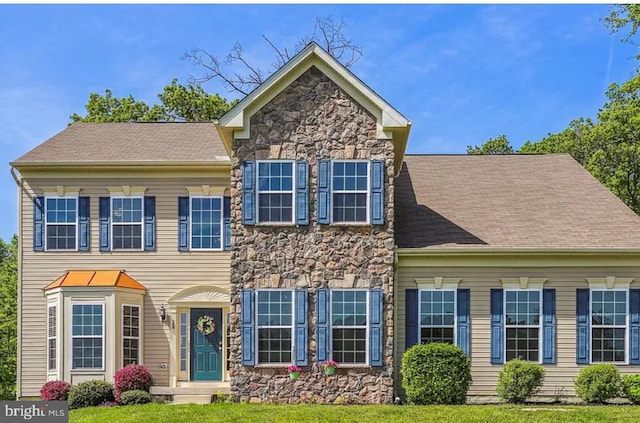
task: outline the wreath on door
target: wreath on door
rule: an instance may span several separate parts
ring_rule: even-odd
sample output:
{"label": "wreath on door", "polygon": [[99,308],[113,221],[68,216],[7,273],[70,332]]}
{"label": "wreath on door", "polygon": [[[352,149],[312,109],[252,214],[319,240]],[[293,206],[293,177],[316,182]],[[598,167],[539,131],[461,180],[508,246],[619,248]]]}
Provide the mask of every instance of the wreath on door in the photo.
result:
{"label": "wreath on door", "polygon": [[206,315],[202,316],[198,319],[196,327],[199,332],[206,336],[213,334],[216,328],[215,322],[211,316]]}

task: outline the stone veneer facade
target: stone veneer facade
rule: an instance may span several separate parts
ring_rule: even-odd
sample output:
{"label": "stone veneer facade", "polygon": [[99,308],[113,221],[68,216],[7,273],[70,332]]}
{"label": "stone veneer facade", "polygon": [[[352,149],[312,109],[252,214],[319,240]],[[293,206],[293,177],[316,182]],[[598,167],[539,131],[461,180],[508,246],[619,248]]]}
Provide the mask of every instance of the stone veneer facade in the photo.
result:
{"label": "stone veneer facade", "polygon": [[[319,70],[313,66],[251,117],[250,139],[234,139],[232,147],[231,196],[232,240],[231,265],[231,317],[230,370],[232,394],[237,401],[286,403],[307,402],[332,403],[390,403],[393,399],[393,275],[394,247],[393,166],[394,158],[393,141],[376,139],[376,119]],[[285,366],[277,367],[243,366],[241,362],[240,309],[240,293],[242,288],[302,288],[308,288],[309,364],[298,381],[290,381]],[[382,288],[384,293],[383,317],[385,324],[383,338],[384,367],[339,367],[335,376],[325,376],[317,366],[315,342],[315,288]],[[346,226],[320,225],[316,223],[316,164],[318,159],[376,159],[385,161],[385,225]],[[242,221],[242,161],[261,159],[295,159],[309,161],[309,226],[243,226]]]}

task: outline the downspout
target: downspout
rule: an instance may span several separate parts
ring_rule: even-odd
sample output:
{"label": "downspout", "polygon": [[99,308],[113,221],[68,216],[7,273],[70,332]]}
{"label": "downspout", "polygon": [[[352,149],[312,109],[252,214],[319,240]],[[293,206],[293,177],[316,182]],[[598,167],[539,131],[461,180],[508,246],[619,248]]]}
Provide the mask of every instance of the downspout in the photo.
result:
{"label": "downspout", "polygon": [[14,166],[10,166],[10,172],[17,185],[18,201],[17,200],[18,210],[17,222],[18,224],[18,239],[17,252],[18,256],[17,277],[17,335],[17,348],[16,389],[16,399],[20,399],[21,395],[21,379],[22,357],[21,338],[22,315],[21,311],[22,291],[22,260],[23,256],[22,241],[22,193],[24,188],[23,183],[23,179],[21,175],[17,175]]}

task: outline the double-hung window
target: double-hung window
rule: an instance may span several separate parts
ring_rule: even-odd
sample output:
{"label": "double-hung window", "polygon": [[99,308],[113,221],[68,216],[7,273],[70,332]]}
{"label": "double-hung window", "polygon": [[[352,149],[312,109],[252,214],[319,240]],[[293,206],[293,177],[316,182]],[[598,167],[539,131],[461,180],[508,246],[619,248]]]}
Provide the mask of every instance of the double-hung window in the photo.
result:
{"label": "double-hung window", "polygon": [[339,223],[365,223],[369,221],[368,211],[369,211],[369,161],[332,161],[332,221]]}
{"label": "double-hung window", "polygon": [[47,350],[48,370],[56,370],[57,366],[57,305],[49,305],[47,308],[47,317],[48,321],[47,336]]}
{"label": "double-hung window", "polygon": [[455,336],[456,332],[455,328],[456,312],[456,290],[420,290],[420,308],[419,312],[420,318],[420,343],[426,344],[434,342],[440,342],[452,344],[456,343]]}
{"label": "double-hung window", "polygon": [[368,290],[332,290],[331,293],[332,359],[340,363],[351,364],[366,364],[367,360],[368,294]]}
{"label": "double-hung window", "polygon": [[222,250],[223,218],[223,197],[190,197],[191,205],[191,240],[190,244],[192,249],[197,250]]}
{"label": "double-hung window", "polygon": [[104,369],[104,304],[72,304],[72,369]]}
{"label": "double-hung window", "polygon": [[540,290],[505,290],[504,294],[505,314],[505,349],[507,361],[518,358],[529,361],[539,362],[540,347],[541,297]]}
{"label": "double-hung window", "polygon": [[385,223],[384,192],[385,165],[383,160],[318,160],[317,195],[317,222],[321,224],[347,224],[361,225],[365,224],[380,225]]}
{"label": "double-hung window", "polygon": [[293,223],[294,217],[295,192],[294,189],[294,161],[260,161],[256,163],[258,168],[257,177],[258,223]]}
{"label": "double-hung window", "polygon": [[626,290],[591,290],[591,362],[600,362],[625,363],[626,361],[628,293]]}
{"label": "double-hung window", "polygon": [[46,250],[77,250],[78,205],[78,199],[75,197],[45,197]]}
{"label": "double-hung window", "polygon": [[138,250],[142,250],[143,246],[143,197],[111,197],[112,205],[111,209],[112,213],[112,250],[125,250],[129,249]]}
{"label": "double-hung window", "polygon": [[257,355],[258,363],[277,363],[291,363],[293,347],[293,324],[294,294],[292,290],[285,290],[273,289],[271,290],[258,290],[256,299],[257,309],[257,336],[258,342]]}
{"label": "double-hung window", "polygon": [[135,305],[122,305],[122,365],[123,367],[130,364],[140,364],[140,307]]}
{"label": "double-hung window", "polygon": [[546,364],[556,364],[556,294],[553,288],[542,288],[547,279],[539,278],[518,277],[520,278],[502,278],[504,289],[490,289],[490,342],[491,364],[502,364],[510,360],[519,358],[524,360]]}
{"label": "double-hung window", "polygon": [[309,163],[305,161],[281,160],[263,160],[259,161],[242,161],[242,189],[241,193],[242,223],[246,225],[266,224],[297,225],[309,225]]}
{"label": "double-hung window", "polygon": [[576,364],[607,363],[640,365],[640,289],[631,287],[633,279],[613,276],[586,278],[590,288],[576,288]]}

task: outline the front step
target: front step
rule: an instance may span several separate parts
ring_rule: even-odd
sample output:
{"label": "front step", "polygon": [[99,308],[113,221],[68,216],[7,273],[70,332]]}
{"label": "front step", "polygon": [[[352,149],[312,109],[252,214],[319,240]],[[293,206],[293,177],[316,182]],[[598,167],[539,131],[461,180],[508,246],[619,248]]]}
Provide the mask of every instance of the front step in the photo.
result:
{"label": "front step", "polygon": [[179,394],[177,395],[173,395],[173,404],[186,404],[190,403],[199,404],[211,404],[212,400],[212,395],[206,395],[198,394],[200,395],[190,394]]}

